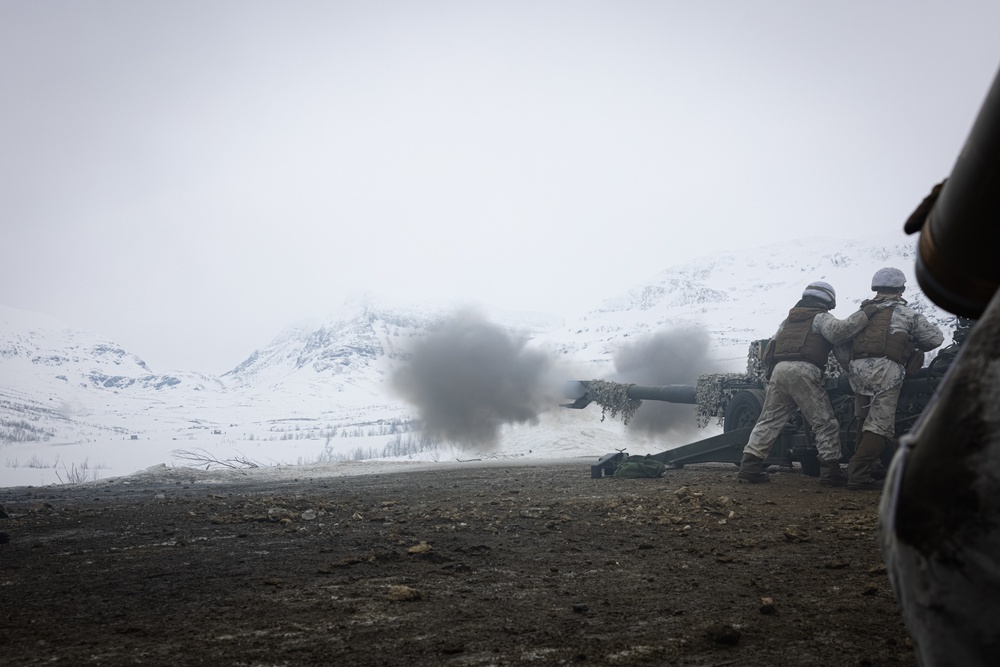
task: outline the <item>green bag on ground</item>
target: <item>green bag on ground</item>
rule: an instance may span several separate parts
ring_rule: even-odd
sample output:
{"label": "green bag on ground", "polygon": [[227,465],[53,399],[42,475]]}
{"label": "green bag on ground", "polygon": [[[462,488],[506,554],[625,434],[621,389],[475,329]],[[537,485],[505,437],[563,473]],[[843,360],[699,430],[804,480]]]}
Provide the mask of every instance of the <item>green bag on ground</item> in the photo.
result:
{"label": "green bag on ground", "polygon": [[666,469],[665,464],[648,456],[630,456],[618,465],[612,477],[629,478],[656,478],[661,477]]}

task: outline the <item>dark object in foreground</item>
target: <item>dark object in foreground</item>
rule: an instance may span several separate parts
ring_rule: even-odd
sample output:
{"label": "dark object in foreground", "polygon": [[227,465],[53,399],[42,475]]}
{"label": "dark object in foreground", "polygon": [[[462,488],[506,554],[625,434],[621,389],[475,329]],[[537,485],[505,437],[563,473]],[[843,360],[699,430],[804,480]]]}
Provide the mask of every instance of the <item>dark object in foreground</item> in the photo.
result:
{"label": "dark object in foreground", "polygon": [[880,540],[891,583],[924,667],[964,666],[979,667],[995,666],[1000,645],[1000,454],[1000,266],[996,256],[1000,243],[1000,75],[999,71],[959,157],[945,184],[921,204],[904,227],[906,232],[921,230],[916,272],[925,293],[938,305],[958,315],[980,318],[920,420],[905,438],[891,466],[880,510]]}
{"label": "dark object in foreground", "polygon": [[891,465],[881,512],[881,543],[893,586],[925,667],[949,665],[984,667],[995,665],[1000,642],[1000,504],[1000,335],[1000,297],[998,293],[970,337],[927,411],[912,432],[902,439],[901,447]]}

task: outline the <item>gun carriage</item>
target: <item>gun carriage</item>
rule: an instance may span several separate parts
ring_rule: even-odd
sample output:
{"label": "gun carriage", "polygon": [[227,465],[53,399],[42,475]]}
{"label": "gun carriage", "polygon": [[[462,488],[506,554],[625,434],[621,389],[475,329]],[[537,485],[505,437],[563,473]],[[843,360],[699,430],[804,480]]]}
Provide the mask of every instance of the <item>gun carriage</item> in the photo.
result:
{"label": "gun carriage", "polygon": [[[696,463],[729,462],[738,466],[753,427],[761,413],[767,381],[762,356],[768,340],[764,339],[750,343],[746,373],[701,375],[695,385],[650,386],[595,380],[566,382],[564,389],[565,398],[573,400],[562,407],[582,409],[595,402],[612,417],[620,414],[625,422],[645,400],[694,405],[698,426],[706,426],[714,420],[724,429],[722,433],[657,453],[650,457],[674,468]],[[902,388],[896,415],[896,438],[907,432],[923,411],[958,351],[964,330],[961,321],[954,344],[940,350],[927,366],[909,372]],[[800,413],[795,414],[780,433],[765,464],[791,467],[797,462],[807,476],[818,476],[820,469],[813,434]],[[831,354],[826,368],[825,385],[840,426],[840,437],[844,463],[850,459],[857,446],[859,420],[855,415],[855,398],[847,377]],[[601,457],[591,470],[592,477],[610,476],[627,456],[626,452],[612,452]],[[887,466],[897,446],[893,440],[882,454],[883,463]]]}

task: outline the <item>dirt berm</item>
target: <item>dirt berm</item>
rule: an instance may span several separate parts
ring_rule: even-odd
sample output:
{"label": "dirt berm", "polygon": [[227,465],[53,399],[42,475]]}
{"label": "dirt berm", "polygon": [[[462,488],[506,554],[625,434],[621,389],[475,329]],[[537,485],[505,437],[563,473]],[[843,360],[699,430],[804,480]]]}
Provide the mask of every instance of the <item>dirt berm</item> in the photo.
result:
{"label": "dirt berm", "polygon": [[433,470],[269,481],[208,481],[175,469],[169,479],[127,478],[78,486],[0,489],[5,542],[0,544],[0,662],[4,665],[631,665],[740,666],[917,664],[875,542],[878,493],[823,489],[797,471],[775,471],[770,485],[737,485],[733,465],[695,466],[643,480],[590,479],[588,460],[540,464],[451,466]]}

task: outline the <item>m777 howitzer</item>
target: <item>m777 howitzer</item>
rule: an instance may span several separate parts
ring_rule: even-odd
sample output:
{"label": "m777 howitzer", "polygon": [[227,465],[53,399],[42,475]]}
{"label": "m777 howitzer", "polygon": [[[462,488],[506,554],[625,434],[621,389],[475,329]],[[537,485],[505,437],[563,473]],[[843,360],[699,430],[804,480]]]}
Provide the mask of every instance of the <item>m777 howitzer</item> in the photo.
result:
{"label": "m777 howitzer", "polygon": [[[673,448],[648,457],[675,468],[694,463],[729,462],[738,466],[751,431],[761,412],[767,383],[761,353],[768,341],[764,339],[750,343],[747,372],[742,374],[707,374],[700,377],[695,385],[648,386],[599,380],[566,382],[564,396],[573,400],[562,407],[582,409],[595,402],[611,417],[620,416],[626,424],[644,400],[693,405],[698,426],[705,426],[715,419],[723,428],[723,433]],[[960,322],[953,344],[941,350],[928,366],[910,371],[903,385],[896,412],[896,432],[897,438],[910,428],[924,409],[960,346],[964,330]],[[820,469],[813,434],[799,412],[795,414],[780,433],[765,464],[791,467],[797,461],[806,475],[818,476]],[[855,415],[855,400],[849,381],[831,354],[825,378],[825,386],[839,423],[843,462],[847,462],[856,450],[860,420]],[[591,468],[592,477],[610,476],[627,456],[625,452],[613,452],[601,457]],[[896,447],[894,443],[883,452],[883,464],[888,464]]]}

